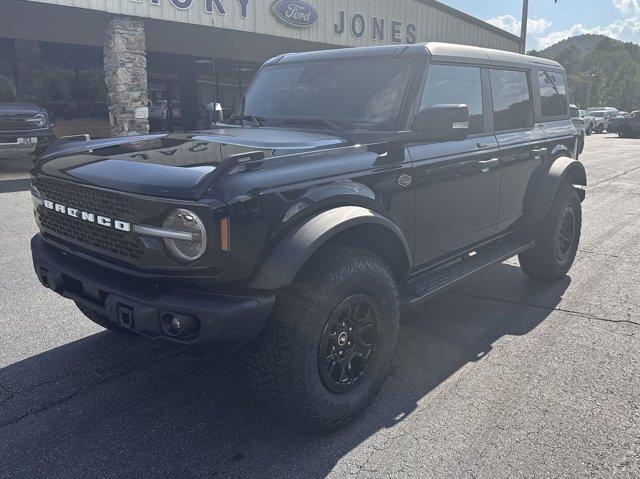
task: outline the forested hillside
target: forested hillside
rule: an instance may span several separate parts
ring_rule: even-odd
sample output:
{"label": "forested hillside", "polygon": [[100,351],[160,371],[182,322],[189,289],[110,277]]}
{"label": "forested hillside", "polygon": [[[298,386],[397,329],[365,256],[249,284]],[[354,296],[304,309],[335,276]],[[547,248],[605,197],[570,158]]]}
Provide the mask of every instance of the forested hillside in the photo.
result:
{"label": "forested hillside", "polygon": [[561,63],[568,72],[571,102],[576,104],[581,108],[592,106],[612,106],[625,111],[640,110],[640,46],[634,43],[626,43],[600,35],[580,35],[560,42],[542,51],[531,51],[530,54],[555,60]]}

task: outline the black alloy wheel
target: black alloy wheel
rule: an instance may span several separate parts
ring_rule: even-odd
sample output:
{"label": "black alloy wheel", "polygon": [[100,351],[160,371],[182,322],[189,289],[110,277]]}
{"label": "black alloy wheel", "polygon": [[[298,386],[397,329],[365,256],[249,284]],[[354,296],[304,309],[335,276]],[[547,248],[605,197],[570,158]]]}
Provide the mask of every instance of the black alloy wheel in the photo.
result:
{"label": "black alloy wheel", "polygon": [[575,237],[576,227],[576,220],[573,208],[566,206],[559,223],[556,241],[556,250],[559,260],[564,260],[571,251]]}
{"label": "black alloy wheel", "polygon": [[345,299],[338,305],[330,317],[323,331],[318,356],[318,367],[322,381],[329,390],[339,394],[351,391],[366,373],[369,365],[375,357],[378,339],[378,325],[380,313],[375,301],[369,295],[361,293]]}

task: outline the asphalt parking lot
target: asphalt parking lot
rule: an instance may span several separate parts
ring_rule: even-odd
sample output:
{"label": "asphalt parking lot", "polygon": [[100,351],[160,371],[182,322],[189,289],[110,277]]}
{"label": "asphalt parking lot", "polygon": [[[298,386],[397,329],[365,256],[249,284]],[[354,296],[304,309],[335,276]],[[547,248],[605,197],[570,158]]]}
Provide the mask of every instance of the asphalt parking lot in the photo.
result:
{"label": "asphalt parking lot", "polygon": [[584,207],[583,239],[575,266],[564,280],[552,285],[527,279],[512,260],[427,303],[413,315],[404,318],[393,372],[369,409],[353,424],[331,436],[307,437],[286,429],[252,402],[244,376],[241,354],[221,359],[197,358],[166,347],[104,331],[84,318],[72,304],[40,286],[32,271],[28,241],[35,231],[27,179],[28,160],[1,161],[0,171],[0,477],[167,477],[198,478],[432,477],[445,478],[565,477],[638,478],[640,469],[640,141],[596,134],[588,138],[582,160],[587,168],[590,183]]}

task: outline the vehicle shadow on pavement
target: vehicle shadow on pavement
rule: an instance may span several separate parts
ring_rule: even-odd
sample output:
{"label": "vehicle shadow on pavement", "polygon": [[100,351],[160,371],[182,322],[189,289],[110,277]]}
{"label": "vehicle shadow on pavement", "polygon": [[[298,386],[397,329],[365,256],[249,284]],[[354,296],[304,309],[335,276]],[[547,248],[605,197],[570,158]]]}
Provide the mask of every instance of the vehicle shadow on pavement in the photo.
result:
{"label": "vehicle shadow on pavement", "polygon": [[30,188],[30,179],[10,179],[6,180],[0,180],[0,193],[10,193],[24,191],[28,191]]}
{"label": "vehicle shadow on pavement", "polygon": [[419,408],[427,407],[438,387],[467,364],[478,361],[490,353],[493,343],[505,336],[524,336],[544,321],[560,301],[571,280],[568,276],[554,285],[528,280],[515,265],[503,264],[437,298],[403,318],[398,350],[393,369],[380,394],[358,420],[339,432],[326,436],[303,435],[280,425],[277,418],[256,405],[249,392],[240,353],[224,358],[195,358],[176,349],[129,336],[102,332],[29,358],[0,370],[0,477],[315,477],[323,477],[335,467],[340,458],[385,428],[395,427]]}

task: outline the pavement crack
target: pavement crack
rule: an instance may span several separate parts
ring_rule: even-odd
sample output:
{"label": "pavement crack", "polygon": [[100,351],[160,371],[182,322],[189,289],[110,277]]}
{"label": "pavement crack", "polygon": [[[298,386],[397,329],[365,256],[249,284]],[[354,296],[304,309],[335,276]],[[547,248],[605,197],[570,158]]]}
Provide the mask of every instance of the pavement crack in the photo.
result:
{"label": "pavement crack", "polygon": [[84,386],[80,386],[71,393],[52,401],[46,402],[32,409],[25,413],[13,418],[0,423],[0,430],[6,427],[19,422],[26,418],[48,410],[68,402],[72,400],[84,392],[97,388],[113,379],[120,377],[144,368],[149,365],[158,364],[166,360],[176,358],[184,353],[179,352],[160,358],[144,362],[134,367],[119,371],[108,375],[100,380],[92,382]]}
{"label": "pavement crack", "polygon": [[603,179],[594,183],[589,186],[589,189],[593,189],[602,186],[606,185],[612,181],[621,177],[625,176],[630,173],[640,169],[640,165],[623,171],[619,173]]}
{"label": "pavement crack", "polygon": [[601,317],[578,311],[561,308],[543,306],[529,303],[486,296],[476,295],[468,293],[462,293],[458,292],[452,294],[478,299],[486,300],[508,304],[525,306],[547,311],[556,311],[578,316],[583,318],[612,323],[624,323],[636,326],[640,326],[640,323],[624,319],[614,319]]}

